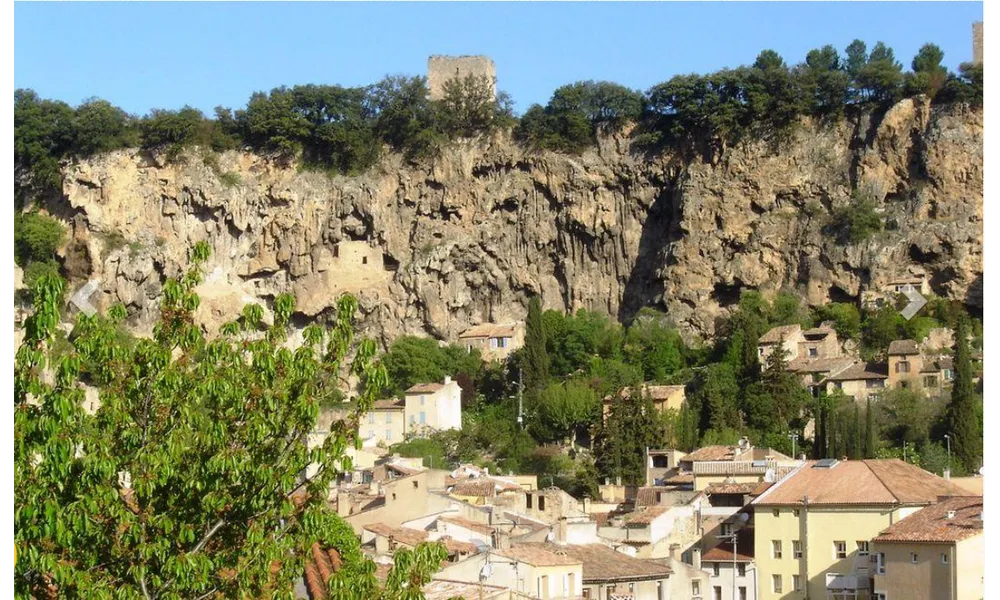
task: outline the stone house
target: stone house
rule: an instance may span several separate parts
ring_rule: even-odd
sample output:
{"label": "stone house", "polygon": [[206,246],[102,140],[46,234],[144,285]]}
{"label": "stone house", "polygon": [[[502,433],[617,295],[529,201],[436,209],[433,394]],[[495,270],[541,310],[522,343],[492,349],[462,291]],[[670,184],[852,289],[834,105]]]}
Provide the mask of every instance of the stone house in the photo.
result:
{"label": "stone house", "polygon": [[785,350],[785,359],[789,361],[799,358],[800,354],[800,346],[805,340],[800,324],[778,326],[773,328],[758,339],[758,357],[762,365],[776,348],[781,347]]}
{"label": "stone house", "polygon": [[[641,394],[648,395],[656,410],[661,413],[668,409],[680,411],[685,401],[685,385],[659,385],[644,383],[641,387]],[[630,387],[625,387],[617,396],[609,395],[603,399],[602,412],[603,419],[606,421],[610,413],[612,406],[616,400],[629,398],[633,391]]]}
{"label": "stone house", "polygon": [[977,600],[984,598],[985,540],[983,525],[983,498],[979,496],[957,496],[943,499],[936,504],[926,507],[888,527],[872,540],[875,563],[873,600],[885,600],[891,598],[907,598],[913,600],[929,600],[941,598],[960,600]]}
{"label": "stone house", "polygon": [[685,453],[675,449],[648,449],[646,455],[646,486],[655,486],[676,469],[678,468],[680,459]]}
{"label": "stone house", "polygon": [[525,332],[523,322],[504,324],[485,323],[471,327],[459,335],[459,343],[470,352],[474,349],[478,349],[484,361],[505,360],[511,353],[524,346]]}
{"label": "stone house", "polygon": [[870,395],[875,401],[886,388],[886,383],[888,376],[886,364],[857,362],[845,369],[830,375],[823,380],[826,392],[831,394],[838,390],[860,402],[866,401]]}
{"label": "stone house", "polygon": [[921,384],[920,374],[923,367],[923,358],[918,343],[912,340],[897,340],[891,342],[887,353],[888,363],[888,375],[887,384],[889,388],[919,388]]}

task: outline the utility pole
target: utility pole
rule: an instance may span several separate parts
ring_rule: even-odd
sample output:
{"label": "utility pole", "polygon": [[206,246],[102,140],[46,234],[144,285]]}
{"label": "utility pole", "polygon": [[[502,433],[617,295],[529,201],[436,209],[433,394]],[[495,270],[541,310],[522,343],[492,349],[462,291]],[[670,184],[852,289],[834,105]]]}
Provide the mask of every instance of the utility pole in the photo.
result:
{"label": "utility pole", "polygon": [[948,456],[947,467],[945,474],[945,479],[950,479],[951,465],[951,456],[950,445],[951,435],[947,433],[944,437],[946,441],[947,447],[947,452]]}
{"label": "utility pole", "polygon": [[797,433],[792,432],[787,434],[787,437],[792,440],[792,458],[796,460],[796,442],[799,437]]}
{"label": "utility pole", "polygon": [[517,420],[519,428],[523,430],[523,372],[519,367],[518,395],[518,413]]}

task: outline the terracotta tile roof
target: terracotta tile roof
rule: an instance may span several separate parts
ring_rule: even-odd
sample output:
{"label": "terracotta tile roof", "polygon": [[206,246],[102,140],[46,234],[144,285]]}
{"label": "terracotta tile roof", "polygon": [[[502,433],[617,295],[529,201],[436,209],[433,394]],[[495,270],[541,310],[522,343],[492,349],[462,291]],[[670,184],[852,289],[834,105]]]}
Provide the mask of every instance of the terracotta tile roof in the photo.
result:
{"label": "terracotta tile roof", "polygon": [[587,584],[604,582],[654,580],[666,578],[674,572],[669,566],[646,560],[631,557],[602,544],[576,544],[558,545],[546,543],[537,545],[564,551],[567,557],[582,562],[583,568],[583,583]]}
{"label": "terracotta tile roof", "polygon": [[919,346],[917,342],[913,340],[895,340],[890,343],[888,351],[888,355],[915,355],[920,354]]}
{"label": "terracotta tile roof", "polygon": [[456,598],[472,598],[485,600],[506,599],[510,594],[510,589],[503,587],[485,584],[462,582],[439,579],[435,579],[424,585],[421,591],[425,600],[450,600]]}
{"label": "terracotta tile roof", "polygon": [[803,335],[807,338],[822,338],[827,336],[835,332],[835,330],[829,326],[821,325],[821,326],[803,331]]}
{"label": "terracotta tile roof", "polygon": [[491,535],[495,530],[495,528],[484,523],[481,523],[460,517],[439,517],[439,521],[451,524],[486,535]]}
{"label": "terracotta tile roof", "polygon": [[797,324],[793,324],[791,325],[787,325],[774,327],[759,338],[759,344],[778,343],[788,338],[795,333],[801,330],[801,326]]}
{"label": "terracotta tile roof", "polygon": [[802,505],[804,497],[808,496],[810,505],[884,505],[901,504],[910,505],[929,504],[935,502],[939,496],[963,494],[959,487],[933,474],[898,459],[874,460],[837,462],[832,468],[817,467],[818,460],[808,461],[755,500],[752,504],[761,506]]}
{"label": "terracotta tile roof", "polygon": [[943,356],[927,362],[922,366],[921,373],[935,373],[946,369],[949,370],[953,370],[953,358],[949,356]]}
{"label": "terracotta tile roof", "polygon": [[734,446],[714,445],[700,448],[685,456],[680,460],[685,462],[706,461],[730,461],[735,458],[738,447]]}
{"label": "terracotta tile roof", "polygon": [[414,475],[423,472],[423,469],[416,468],[400,463],[385,463],[384,467],[388,470],[392,470],[405,476]]}
{"label": "terracotta tile roof", "polygon": [[772,483],[768,482],[748,482],[746,483],[712,483],[708,485],[705,491],[710,495],[715,494],[729,494],[750,495],[754,496],[759,495],[771,487]]}
{"label": "terracotta tile roof", "polygon": [[412,386],[405,391],[406,395],[426,393],[434,393],[445,387],[443,383],[420,383]]}
{"label": "terracotta tile roof", "polygon": [[453,487],[450,493],[454,495],[486,498],[495,496],[496,492],[496,485],[492,480],[478,479],[457,482]]}
{"label": "terracotta tile roof", "polygon": [[582,561],[562,551],[565,547],[538,543],[525,543],[521,544],[512,544],[509,549],[494,551],[499,555],[507,558],[539,567],[548,566],[566,566],[582,564]]}
{"label": "terracotta tile roof", "polygon": [[665,472],[661,479],[663,484],[673,486],[693,483],[694,478],[692,473],[675,469]]}
{"label": "terracotta tile roof", "polygon": [[405,401],[394,398],[387,400],[377,400],[372,403],[372,410],[402,410],[407,407]]}
{"label": "terracotta tile roof", "polygon": [[841,371],[830,375],[826,380],[835,381],[865,380],[874,379],[888,379],[888,366],[883,363],[870,363],[858,362]]}
{"label": "terracotta tile roof", "polygon": [[598,527],[602,527],[606,526],[609,519],[612,513],[610,512],[596,512],[594,513],[589,513],[588,516],[591,521],[597,523]]}
{"label": "terracotta tile roof", "polygon": [[847,356],[830,358],[809,359],[801,358],[789,361],[786,366],[786,370],[798,373],[837,373],[844,369],[849,368],[855,360]]}
{"label": "terracotta tile roof", "polygon": [[[983,509],[983,498],[979,496],[962,496],[949,498],[920,510],[890,526],[872,541],[879,543],[903,542],[908,543],[946,543],[960,541],[983,533],[983,523],[981,516]],[[954,514],[952,518],[947,518],[951,510]]]}
{"label": "terracotta tile roof", "polygon": [[700,493],[690,490],[677,490],[673,487],[663,486],[638,487],[634,503],[637,509],[644,507],[662,505],[666,506],[681,505],[685,504]]}
{"label": "terracotta tile roof", "polygon": [[314,543],[305,567],[305,583],[311,600],[324,600],[329,596],[326,584],[332,574],[340,569],[342,562],[338,551],[334,549],[323,550],[319,543]]}
{"label": "terracotta tile roof", "polygon": [[627,516],[625,520],[626,524],[635,525],[647,525],[651,523],[657,518],[667,512],[667,507],[650,506],[634,512]]}
{"label": "terracotta tile roof", "polygon": [[371,532],[384,537],[391,537],[395,541],[402,544],[413,547],[428,540],[428,534],[426,531],[403,527],[399,528],[394,528],[382,523],[374,523],[364,526],[364,529]]}
{"label": "terracotta tile roof", "polygon": [[516,329],[516,324],[501,324],[485,323],[474,326],[466,330],[459,335],[459,339],[494,337],[514,337]]}
{"label": "terracotta tile roof", "polygon": [[[754,556],[753,529],[750,527],[745,527],[737,531],[736,562],[753,562]],[[702,554],[702,562],[729,562],[733,561],[733,549],[731,541],[725,541]]]}

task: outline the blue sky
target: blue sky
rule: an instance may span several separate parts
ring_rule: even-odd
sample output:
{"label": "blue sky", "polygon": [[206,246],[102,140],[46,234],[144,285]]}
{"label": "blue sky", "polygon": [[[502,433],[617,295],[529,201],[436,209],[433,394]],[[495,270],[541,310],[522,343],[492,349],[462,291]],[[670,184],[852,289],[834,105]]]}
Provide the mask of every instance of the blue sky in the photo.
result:
{"label": "blue sky", "polygon": [[143,114],[152,108],[178,108],[188,103],[209,113],[214,106],[242,107],[252,92],[278,86],[311,83],[366,85],[388,74],[424,74],[430,54],[487,54],[495,60],[500,88],[512,94],[519,114],[533,102],[545,103],[556,87],[581,79],[611,80],[642,91],[679,73],[706,72],[752,62],[760,49],[773,48],[791,64],[801,62],[809,49],[829,43],[842,50],[853,38],[889,44],[906,68],[919,46],[928,41],[941,45],[949,68],[971,59],[971,23],[984,17],[982,2],[623,3],[194,3],[20,3],[15,4],[15,86],[35,89],[40,95],[76,104],[91,96],[104,98],[135,114]]}

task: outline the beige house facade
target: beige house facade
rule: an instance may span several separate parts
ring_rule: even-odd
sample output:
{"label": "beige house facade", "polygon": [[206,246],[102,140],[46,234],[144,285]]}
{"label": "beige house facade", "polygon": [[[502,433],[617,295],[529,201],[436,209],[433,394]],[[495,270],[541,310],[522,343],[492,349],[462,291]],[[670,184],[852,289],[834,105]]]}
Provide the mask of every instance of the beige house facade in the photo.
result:
{"label": "beige house facade", "polygon": [[936,502],[939,496],[961,494],[961,489],[941,478],[900,460],[808,461],[750,503],[754,514],[754,559],[758,568],[759,582],[758,597],[764,600],[794,600],[807,598],[870,599],[873,570],[871,540],[893,524]]}
{"label": "beige house facade", "polygon": [[948,599],[953,600],[980,600],[984,598],[985,544],[982,515],[983,511],[983,498],[978,496],[948,498],[919,511],[888,528],[872,541],[875,559],[874,600],[904,598],[908,600]]}
{"label": "beige house facade", "polygon": [[511,353],[524,346],[525,332],[524,325],[521,321],[513,323],[501,324],[487,323],[474,326],[463,332],[459,337],[459,343],[469,351],[478,349],[484,361],[504,361]]}
{"label": "beige house facade", "polygon": [[407,434],[421,435],[426,432],[441,431],[451,429],[461,429],[461,387],[447,375],[442,383],[433,383],[417,384],[406,390],[404,399]]}

